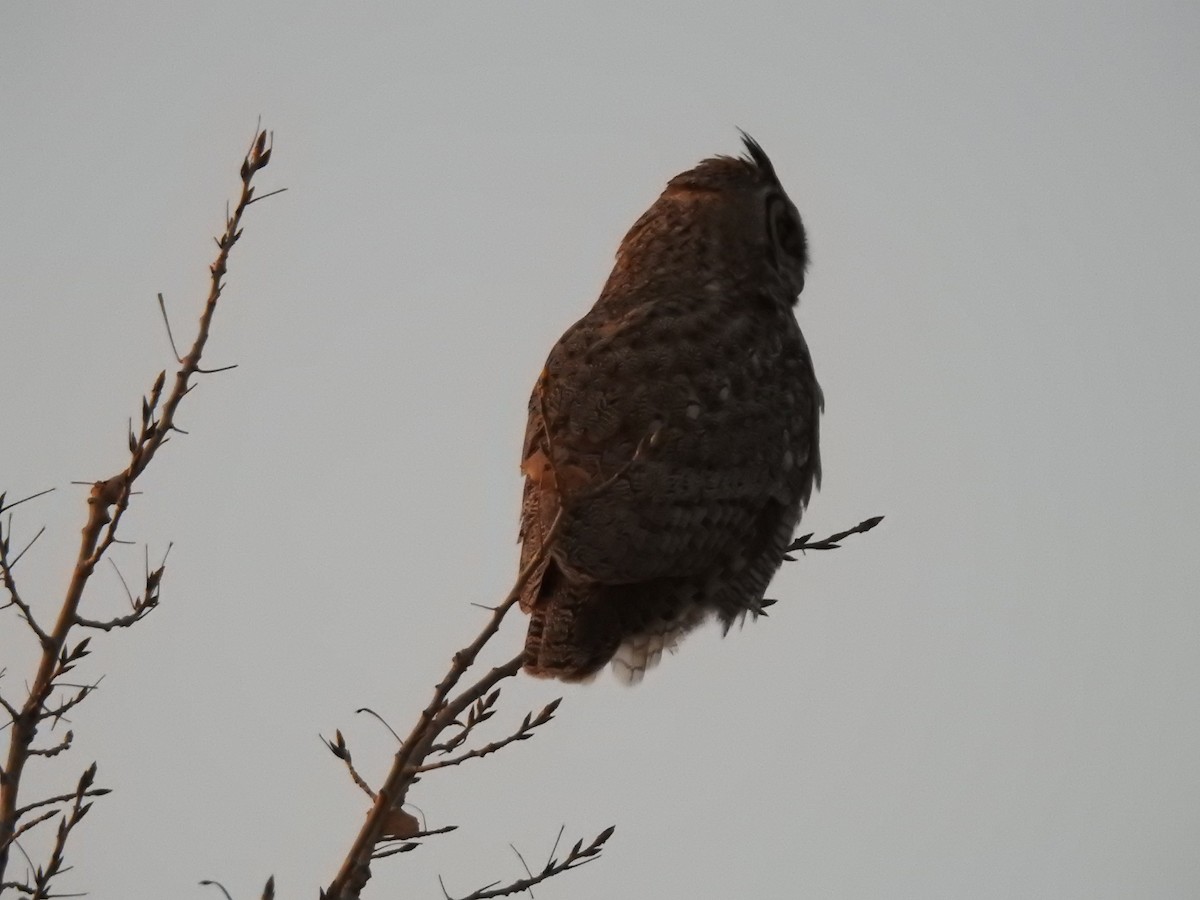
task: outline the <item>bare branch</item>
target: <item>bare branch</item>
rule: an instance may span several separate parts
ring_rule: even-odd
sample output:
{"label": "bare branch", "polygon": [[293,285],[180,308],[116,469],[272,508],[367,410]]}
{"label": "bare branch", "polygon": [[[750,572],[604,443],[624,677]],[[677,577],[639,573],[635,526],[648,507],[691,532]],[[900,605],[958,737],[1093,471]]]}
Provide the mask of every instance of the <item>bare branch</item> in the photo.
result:
{"label": "bare branch", "polygon": [[170,325],[168,315],[165,308],[165,303],[162,292],[158,292],[157,297],[159,306],[167,332],[172,351],[177,363],[182,363],[183,361],[179,354]]}
{"label": "bare branch", "polygon": [[[81,776],[72,800],[72,807],[61,815],[49,861],[44,867],[38,867],[34,874],[35,897],[51,898],[50,883],[54,877],[64,871],[63,863],[66,844],[70,834],[91,808],[91,802],[84,802],[93,782],[97,767],[94,762]],[[56,811],[50,810],[47,815],[54,815]]]}
{"label": "bare branch", "polygon": [[48,699],[37,713],[37,721],[52,720],[52,724],[55,725],[64,718],[65,714],[80,703],[98,687],[98,682],[93,685],[79,686],[76,694],[51,708]]}
{"label": "bare branch", "polygon": [[[439,877],[444,896],[449,900],[483,900],[522,892],[550,878],[582,865],[598,857],[602,850],[603,846],[615,831],[615,826],[611,826],[599,834],[587,847],[583,847],[582,841],[577,842],[564,859],[558,861],[552,852],[551,857],[540,872],[499,887],[495,882],[462,897],[454,898],[447,891],[443,880]],[[528,868],[518,852],[518,856],[528,872]]]}
{"label": "bare branch", "polygon": [[[874,528],[883,520],[884,516],[876,516],[863,521],[849,529],[835,534],[817,542],[809,542],[812,532],[794,540],[786,549],[786,553],[799,552],[810,550],[824,550],[835,549],[841,546],[838,542],[851,535],[866,532]],[[794,557],[784,556],[787,560],[794,561]]]}
{"label": "bare branch", "polygon": [[42,535],[46,529],[43,525],[34,536],[18,554],[10,561],[6,562],[6,566],[10,569],[14,568],[25,554]]}
{"label": "bare branch", "polygon": [[[71,801],[76,797],[76,793],[72,792],[47,798],[31,803],[19,808],[16,812],[18,818],[22,817],[32,810],[44,806]],[[92,797],[104,796],[112,792],[109,788],[92,788],[84,791],[83,796]]]}
{"label": "bare branch", "polygon": [[6,845],[0,846],[0,849],[6,849],[8,844],[15,843],[18,838],[39,824],[53,817],[59,813],[55,810],[48,810],[41,815],[23,824],[19,827],[15,829],[11,836],[7,838]]}
{"label": "bare branch", "polygon": [[108,560],[121,583],[132,608],[137,610],[137,603],[134,598],[127,582],[113,558],[109,556]]}
{"label": "bare branch", "polygon": [[518,672],[524,658],[520,654],[505,664],[489,671],[481,679],[454,698],[450,698],[451,691],[474,662],[482,648],[498,630],[505,615],[518,601],[525,585],[544,560],[561,524],[562,515],[560,510],[537,553],[522,570],[506,598],[493,612],[482,630],[468,646],[454,654],[448,673],[436,687],[431,701],[420,714],[417,722],[395,755],[391,769],[378,793],[374,804],[334,879],[320,895],[327,900],[350,900],[358,897],[371,875],[370,868],[376,846],[382,837],[390,811],[404,804],[408,790],[441,733],[450,726],[465,709],[490,692],[497,682]]}
{"label": "bare branch", "polygon": [[71,747],[74,737],[73,731],[68,730],[59,743],[51,747],[45,748],[33,748],[28,752],[32,756],[38,756],[46,758],[54,757],[67,750]]}
{"label": "bare branch", "polygon": [[[37,639],[44,652],[51,642],[51,637],[39,624],[34,616],[31,608],[22,598],[11,570],[17,561],[8,558],[9,538],[0,524],[0,577],[9,596],[9,601],[5,606],[11,605],[16,606]],[[32,540],[21,553],[21,556],[33,544]],[[34,540],[43,532],[39,531]],[[4,832],[0,828],[0,836]]]}
{"label": "bare branch", "polygon": [[494,706],[500,695],[502,689],[498,688],[485,697],[473,704],[468,714],[467,722],[463,723],[456,718],[452,724],[462,728],[456,735],[444,742],[435,744],[431,748],[431,754],[448,753],[465,743],[474,728],[494,715]]}
{"label": "bare branch", "polygon": [[[510,843],[509,846],[517,857],[521,864],[528,878],[534,878],[533,874],[524,857],[514,844]],[[534,896],[531,887],[528,892],[532,898]],[[562,829],[560,828],[559,838],[561,837]],[[556,842],[555,846],[557,846],[557,838]]]}
{"label": "bare branch", "polygon": [[259,202],[268,198],[285,192],[288,188],[284,187],[255,197],[246,204],[249,205]]}
{"label": "bare branch", "polygon": [[425,764],[417,768],[417,772],[421,773],[457,765],[472,758],[481,758],[515,742],[528,739],[536,728],[550,721],[562,698],[558,698],[543,708],[535,719],[531,713],[527,714],[517,731],[504,738],[458,756]]}
{"label": "bare branch", "polygon": [[10,703],[0,694],[0,707],[3,707],[6,712],[9,716],[11,720],[15,720],[20,713],[18,709]]}
{"label": "bare branch", "polygon": [[214,880],[201,880],[198,885],[205,886],[214,886],[219,889],[227,900],[232,900],[231,895],[221,883]]}
{"label": "bare branch", "polygon": [[423,831],[419,831],[411,835],[412,838],[422,838],[435,835],[447,833],[457,830],[459,826],[454,825],[450,825],[434,829]]}
{"label": "bare branch", "polygon": [[413,850],[421,845],[416,842],[403,842],[395,845],[391,845],[389,840],[385,838],[376,846],[371,855],[372,860],[380,859],[392,856]]}
{"label": "bare branch", "polygon": [[79,616],[75,616],[75,624],[82,627],[100,630],[107,632],[117,628],[129,627],[146,616],[155,607],[152,605],[135,606],[135,611],[129,614],[102,621],[89,619]]}
{"label": "bare branch", "polygon": [[372,801],[376,801],[376,794],[369,786],[353,766],[351,754],[349,749],[340,730],[336,730],[335,735],[335,741],[330,741],[322,737],[323,742],[337,758],[341,759],[346,766],[353,781]]}
{"label": "bare branch", "polygon": [[403,741],[398,734],[382,716],[373,710],[367,707],[363,707],[356,710],[356,713],[367,713],[373,717],[382,724],[395,738],[398,742]]}
{"label": "bare branch", "polygon": [[472,686],[466,689],[455,698],[445,701],[444,711],[437,723],[439,731],[446,727],[471,704],[475,702],[493,688],[499,681],[517,674],[520,670],[524,660],[523,651],[507,662],[491,670]]}
{"label": "bare branch", "polygon": [[10,605],[17,606],[30,629],[44,648],[52,639],[39,625],[35,619],[31,609],[21,598],[16,588],[15,583],[11,582],[10,574],[7,567],[3,567],[3,579],[10,596]]}
{"label": "bare branch", "polygon": [[[370,864],[373,860],[411,851],[418,847],[409,817],[399,809],[420,774],[454,766],[490,754],[530,736],[535,729],[551,720],[561,700],[555,700],[536,714],[527,714],[517,730],[503,738],[453,755],[464,746],[477,727],[494,715],[499,695],[498,682],[519,672],[523,663],[523,653],[485,673],[468,686],[454,693],[463,677],[474,664],[483,645],[495,634],[504,616],[519,600],[525,585],[543,563],[561,524],[561,509],[535,557],[527,563],[505,600],[493,609],[484,628],[471,644],[454,655],[447,673],[435,688],[433,697],[399,747],[386,780],[375,796],[375,803],[334,881],[320,895],[327,900],[347,900],[358,897],[371,876]],[[596,858],[615,829],[609,827],[586,846],[578,841],[564,857],[558,857],[558,841],[542,871],[531,871],[519,852],[513,847],[525,871],[525,877],[507,884],[492,883],[459,900],[483,900],[527,891],[545,880]],[[811,533],[795,541],[788,550],[833,549],[847,536],[872,530],[883,518],[875,517],[820,541],[811,541]],[[571,499],[578,500],[606,489],[653,445],[653,436],[639,444],[632,460],[605,481]],[[339,731],[335,742],[325,742],[335,754],[346,760],[349,752]],[[442,735],[451,728],[458,730],[448,739]],[[445,759],[427,761],[432,755],[446,755]]]}
{"label": "bare branch", "polygon": [[25,497],[20,500],[5,505],[4,501],[6,496],[6,493],[0,493],[0,514],[8,511],[16,506],[44,496],[52,492],[57,489],[52,487]]}
{"label": "bare branch", "polygon": [[[217,241],[220,249],[210,268],[209,290],[191,347],[184,358],[178,354],[160,293],[159,302],[179,367],[168,391],[166,372],[160,372],[142,403],[139,428],[130,428],[129,457],[124,469],[109,477],[92,483],[87,503],[87,514],[71,576],[52,630],[38,626],[28,605],[21,599],[12,576],[7,536],[0,534],[0,571],[12,605],[17,606],[41,644],[41,655],[24,704],[18,709],[5,705],[13,720],[0,787],[0,883],[5,873],[17,830],[18,797],[25,765],[31,757],[53,755],[69,746],[69,740],[47,752],[32,749],[39,725],[48,719],[56,722],[94,689],[96,685],[82,686],[77,694],[53,708],[50,700],[55,689],[63,686],[59,680],[83,654],[79,646],[69,654],[63,651],[73,627],[109,629],[129,626],[157,603],[163,567],[148,573],[145,599],[135,602],[133,614],[104,622],[83,618],[78,611],[87,583],[110,547],[119,540],[116,532],[133,495],[135,482],[176,429],[174,420],[181,401],[193,389],[221,293],[231,250],[241,236],[241,218],[253,198],[252,177],[270,162],[269,134],[258,129],[240,168],[241,195],[231,214],[227,214],[225,232]],[[35,867],[34,896],[48,896],[48,883],[62,868],[62,857],[69,834],[91,807],[84,799],[90,783],[78,789],[70,811],[63,813],[49,863]],[[0,494],[0,512],[18,504],[6,506]],[[94,765],[84,774],[89,780],[94,774]]]}

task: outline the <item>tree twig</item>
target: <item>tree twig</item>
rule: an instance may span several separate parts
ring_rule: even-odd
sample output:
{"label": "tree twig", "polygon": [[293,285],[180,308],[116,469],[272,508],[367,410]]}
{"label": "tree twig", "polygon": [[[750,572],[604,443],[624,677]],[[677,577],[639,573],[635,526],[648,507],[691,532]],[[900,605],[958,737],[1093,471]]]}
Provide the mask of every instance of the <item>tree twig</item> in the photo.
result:
{"label": "tree twig", "polygon": [[0,493],[0,514],[7,512],[13,508],[24,503],[41,497],[52,492],[57,489],[52,487],[27,496],[17,501],[5,505],[6,493]]}
{"label": "tree twig", "polygon": [[421,773],[458,765],[470,759],[483,757],[495,752],[512,743],[528,739],[536,728],[550,721],[562,698],[558,698],[543,708],[534,719],[531,712],[526,715],[521,725],[516,731],[504,738],[454,757],[425,764],[418,767],[416,771]]}
{"label": "tree twig", "polygon": [[555,858],[552,851],[551,857],[540,872],[498,887],[496,882],[456,899],[449,894],[440,875],[439,880],[446,900],[483,900],[522,892],[554,876],[587,863],[598,856],[607,840],[611,837],[615,830],[615,826],[611,826],[598,834],[587,847],[583,847],[582,841],[577,842],[567,856],[560,861]]}
{"label": "tree twig", "polygon": [[452,724],[460,727],[460,731],[446,741],[434,744],[431,748],[431,754],[439,754],[451,752],[464,744],[476,727],[491,718],[494,714],[494,707],[501,693],[501,689],[497,688],[489,694],[474,703],[468,713],[466,722],[460,722],[457,718]]}
{"label": "tree twig", "polygon": [[[825,539],[813,542],[809,540],[812,536],[812,532],[794,540],[786,549],[786,553],[803,552],[809,550],[822,550],[837,549],[843,539],[854,534],[864,533],[874,528],[883,521],[884,516],[876,516],[863,521],[847,530],[831,535]],[[790,561],[794,561],[794,557],[784,556]]]}
{"label": "tree twig", "polygon": [[331,741],[322,737],[322,741],[335,756],[342,760],[346,766],[353,781],[373,802],[376,798],[376,794],[361,776],[353,765],[351,753],[339,728],[335,733],[335,741]]}

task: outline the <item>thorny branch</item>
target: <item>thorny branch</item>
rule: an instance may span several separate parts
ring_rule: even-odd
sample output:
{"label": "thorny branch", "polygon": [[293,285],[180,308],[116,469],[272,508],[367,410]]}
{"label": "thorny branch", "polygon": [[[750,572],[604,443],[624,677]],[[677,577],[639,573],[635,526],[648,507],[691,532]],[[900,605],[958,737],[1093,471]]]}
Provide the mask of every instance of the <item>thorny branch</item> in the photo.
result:
{"label": "thorny branch", "polygon": [[[116,533],[132,496],[135,483],[173,432],[182,432],[174,423],[181,401],[195,387],[194,377],[205,372],[200,363],[224,284],[230,253],[242,235],[242,218],[247,207],[257,200],[251,180],[270,163],[272,152],[268,133],[258,129],[240,168],[241,192],[232,213],[227,213],[224,233],[216,239],[219,252],[210,267],[210,287],[192,346],[179,363],[168,391],[166,371],[160,373],[142,404],[139,430],[129,430],[129,462],[112,477],[92,483],[87,503],[87,514],[71,576],[52,629],[41,626],[21,594],[12,570],[31,544],[14,557],[10,553],[11,519],[7,527],[0,521],[0,578],[9,599],[4,606],[16,606],[42,652],[24,702],[2,701],[11,724],[7,753],[0,775],[0,883],[37,899],[51,896],[49,882],[63,870],[63,857],[69,834],[91,807],[86,799],[107,792],[91,787],[97,769],[94,763],[83,773],[76,792],[18,806],[18,797],[26,764],[31,757],[56,755],[71,746],[72,733],[50,749],[34,747],[39,728],[49,721],[51,727],[94,689],[95,685],[67,685],[59,680],[88,654],[89,637],[68,649],[68,637],[77,626],[105,631],[131,626],[157,606],[164,565],[147,572],[143,596],[134,601],[131,614],[107,620],[92,620],[79,615],[81,599],[95,568],[118,538]],[[33,868],[25,881],[4,880],[11,848],[20,834],[57,815],[60,820],[48,863]],[[70,801],[70,808],[60,813],[52,809],[31,819],[26,818],[34,809]],[[55,689],[73,687],[78,692],[55,705],[51,699]],[[0,513],[32,497],[7,505],[0,494]]]}

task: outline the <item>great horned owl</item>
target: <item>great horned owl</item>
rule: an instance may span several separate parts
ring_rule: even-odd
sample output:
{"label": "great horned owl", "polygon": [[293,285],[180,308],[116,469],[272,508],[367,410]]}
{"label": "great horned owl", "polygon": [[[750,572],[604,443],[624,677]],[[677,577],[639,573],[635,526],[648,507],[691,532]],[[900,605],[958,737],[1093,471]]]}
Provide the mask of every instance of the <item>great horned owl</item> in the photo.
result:
{"label": "great horned owl", "polygon": [[821,474],[817,431],[824,400],[794,310],[806,279],[807,241],[802,221],[761,146],[743,132],[744,157],[713,157],[670,180],[662,194],[631,228],[618,249],[615,266],[593,309],[564,333],[552,350],[531,395],[522,467],[526,477],[520,531],[522,568],[536,556],[561,509],[561,521],[544,560],[525,584],[520,604],[530,615],[523,666],[529,674],[571,681],[588,680],[611,661],[617,676],[634,683],[690,630],[713,613],[726,631],[735,621],[761,613],[763,597]]}

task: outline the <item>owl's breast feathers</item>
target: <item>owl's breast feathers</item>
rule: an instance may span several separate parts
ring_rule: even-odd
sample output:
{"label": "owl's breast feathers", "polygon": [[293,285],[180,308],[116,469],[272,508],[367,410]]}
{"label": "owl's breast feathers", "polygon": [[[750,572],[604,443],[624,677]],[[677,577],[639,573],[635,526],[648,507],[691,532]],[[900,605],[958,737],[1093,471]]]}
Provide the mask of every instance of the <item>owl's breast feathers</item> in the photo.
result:
{"label": "owl's breast feathers", "polygon": [[613,608],[587,615],[623,619],[607,630],[627,640],[630,616],[656,619],[647,629],[717,613],[726,626],[758,606],[819,476],[818,419],[823,402],[804,340],[790,308],[767,302],[708,295],[656,300],[613,315],[602,301],[556,343],[531,397],[523,460],[526,479],[521,526],[522,566],[535,555],[561,508],[564,521],[544,563],[526,585],[521,605],[529,611],[557,593],[592,591],[589,609],[597,604]]}

